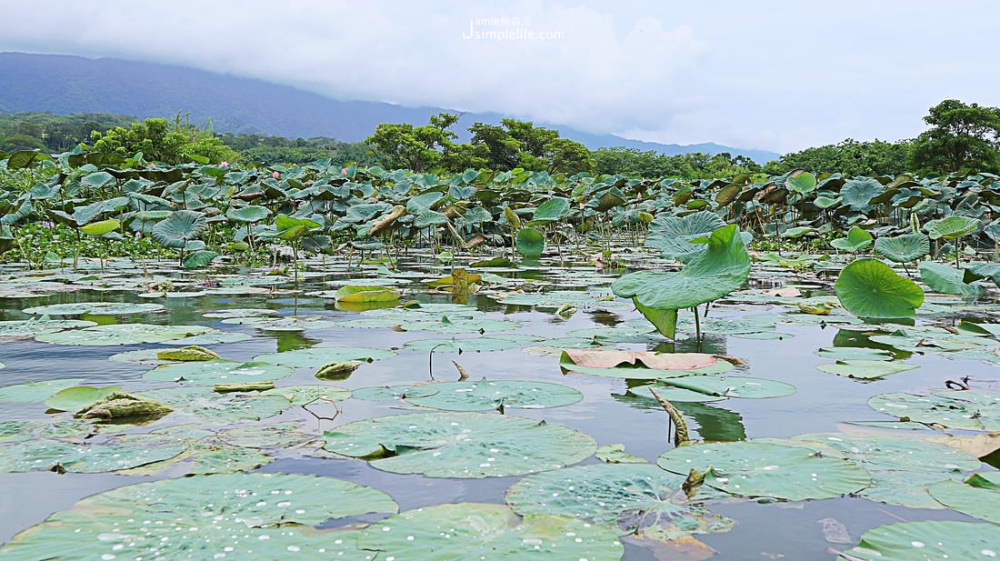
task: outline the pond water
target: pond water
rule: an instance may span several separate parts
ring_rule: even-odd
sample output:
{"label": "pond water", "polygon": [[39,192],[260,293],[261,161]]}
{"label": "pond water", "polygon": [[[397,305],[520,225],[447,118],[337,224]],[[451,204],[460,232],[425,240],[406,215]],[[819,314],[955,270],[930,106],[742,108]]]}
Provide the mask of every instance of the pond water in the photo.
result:
{"label": "pond water", "polygon": [[[503,413],[570,427],[591,436],[598,446],[621,444],[627,453],[655,464],[659,456],[672,448],[669,418],[654,400],[630,394],[637,380],[561,371],[559,349],[571,337],[609,337],[639,329],[644,320],[629,302],[613,298],[608,285],[616,277],[584,264],[560,269],[558,262],[491,274],[508,281],[489,284],[467,304],[484,330],[432,331],[391,327],[360,327],[349,322],[378,315],[340,309],[332,299],[314,293],[387,274],[374,265],[348,274],[342,266],[315,261],[295,291],[291,279],[266,276],[266,269],[218,278],[163,269],[146,272],[174,279],[170,294],[142,293],[150,282],[136,269],[97,271],[89,281],[84,274],[52,271],[29,282],[15,270],[8,271],[0,302],[0,320],[27,320],[24,308],[80,302],[158,303],[164,312],[79,317],[102,324],[198,325],[247,336],[239,341],[203,344],[226,359],[242,362],[271,353],[325,347],[392,349],[395,356],[361,364],[349,377],[333,381],[317,381],[314,368],[299,367],[276,383],[279,387],[322,384],[352,390],[376,386],[458,380],[457,361],[471,380],[521,380],[562,384],[582,392],[580,401],[555,408],[506,409]],[[737,357],[743,365],[733,375],[762,378],[794,385],[794,394],[762,399],[730,399],[708,403],[675,403],[687,419],[694,439],[709,441],[782,438],[850,429],[849,421],[894,421],[872,409],[867,400],[878,393],[943,391],[946,381],[968,376],[980,387],[996,390],[997,368],[980,360],[952,358],[934,348],[909,354],[904,362],[917,368],[867,382],[818,370],[835,359],[817,355],[817,349],[852,345],[878,347],[852,325],[852,318],[839,311],[825,324],[819,316],[797,313],[796,299],[829,296],[828,288],[812,274],[803,277],[778,272],[762,283],[801,288],[802,297],[766,296],[761,288],[746,289],[712,306],[703,324],[704,342],[695,343],[690,311],[681,312],[680,340],[674,345],[648,333],[608,345],[621,350],[695,352]],[[711,504],[711,511],[736,521],[730,531],[695,535],[720,560],[836,559],[836,550],[850,549],[867,529],[904,520],[976,520],[953,510],[888,505],[856,496],[807,501],[731,500]],[[335,457],[310,444],[266,449],[274,459],[252,471],[318,475],[345,479],[386,492],[402,511],[448,503],[504,503],[507,490],[524,475],[463,479],[394,473],[378,469],[362,459]],[[90,386],[117,385],[134,394],[178,385],[143,377],[154,365],[108,359],[124,351],[173,348],[181,344],[56,345],[27,337],[0,342],[0,387],[73,377]],[[113,488],[185,475],[184,463],[149,474],[19,472],[0,473],[0,542],[89,496]],[[401,401],[375,401],[351,398],[334,403],[318,401],[307,410],[293,406],[265,422],[298,421],[301,431],[322,439],[323,433],[355,421],[414,412],[417,406]],[[400,267],[417,275],[390,277],[406,299],[428,304],[450,304],[451,293],[429,288],[419,280],[446,275],[451,269],[429,258],[413,259]],[[331,323],[307,324],[299,331],[275,331],[204,316],[209,311],[250,308],[269,309],[284,318],[310,318]],[[432,351],[406,348],[407,343],[427,339],[468,339],[500,333],[532,335],[507,350],[454,352],[446,346]],[[48,413],[40,402],[0,402],[0,421],[69,418],[70,413]],[[582,295],[573,314],[556,315],[551,302],[532,305],[525,297],[554,290],[572,290]],[[626,541],[623,560],[686,559],[673,546],[646,546]],[[991,304],[972,310],[950,300],[940,301],[961,311],[953,316],[918,317],[918,324],[954,325],[961,313],[976,314],[978,322],[997,317]],[[94,288],[25,296],[13,287],[33,289],[33,283],[94,284]],[[282,289],[274,293],[222,293],[217,286],[228,279]],[[169,415],[152,424],[124,430],[145,433],[177,423]],[[336,526],[375,521],[385,515],[366,515],[327,523]],[[516,323],[517,330],[495,331],[493,319]],[[838,543],[833,528],[850,535],[848,543]],[[207,294],[184,297],[184,291],[207,290]],[[12,453],[0,439],[0,456]],[[590,454],[581,464],[599,464]]]}

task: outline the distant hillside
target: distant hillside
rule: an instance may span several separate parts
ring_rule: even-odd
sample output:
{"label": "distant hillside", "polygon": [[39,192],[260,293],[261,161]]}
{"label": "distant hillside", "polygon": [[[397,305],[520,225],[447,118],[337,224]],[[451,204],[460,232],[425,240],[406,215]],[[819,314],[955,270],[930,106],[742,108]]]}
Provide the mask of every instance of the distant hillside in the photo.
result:
{"label": "distant hillside", "polygon": [[[370,135],[378,123],[400,123],[426,124],[430,116],[449,109],[425,107],[412,108],[377,102],[336,100],[290,87],[183,67],[112,59],[91,59],[73,56],[0,53],[0,113],[47,112],[58,114],[89,113],[125,114],[140,118],[169,117],[179,112],[189,114],[194,123],[205,123],[209,118],[218,132],[251,132],[295,138],[323,136],[349,142],[358,142]],[[649,143],[624,139],[616,136],[588,134],[555,124],[535,121],[537,125],[559,130],[562,136],[582,143],[592,149],[617,146],[657,151],[669,155],[697,152],[743,154],[761,163],[780,157],[777,153],[728,147],[710,143],[688,146]],[[500,118],[517,115],[488,114],[464,114],[458,126],[462,130],[475,122],[498,123]]]}

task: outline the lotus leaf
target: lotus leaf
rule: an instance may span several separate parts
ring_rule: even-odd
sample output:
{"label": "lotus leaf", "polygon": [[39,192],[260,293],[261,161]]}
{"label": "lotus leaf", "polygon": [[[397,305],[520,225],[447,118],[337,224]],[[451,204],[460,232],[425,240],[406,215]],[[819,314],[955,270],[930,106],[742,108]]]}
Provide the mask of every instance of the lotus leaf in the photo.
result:
{"label": "lotus leaf", "polygon": [[866,470],[842,459],[826,457],[810,449],[782,444],[746,441],[688,445],[673,449],[661,455],[657,462],[660,467],[674,473],[687,476],[693,469],[705,474],[704,484],[731,494],[751,498],[770,498],[793,500],[832,498],[860,491],[872,482]]}
{"label": "lotus leaf", "polygon": [[923,281],[933,290],[940,293],[961,295],[965,301],[976,301],[982,296],[983,291],[982,287],[976,284],[970,284],[966,279],[966,271],[956,269],[945,264],[928,261],[919,263],[919,270]]}
{"label": "lotus leaf", "polygon": [[432,395],[438,391],[436,383],[427,382],[418,384],[397,384],[381,386],[373,386],[356,389],[352,393],[351,397],[358,399],[373,401],[390,401],[394,400],[405,399],[410,396],[425,396]]}
{"label": "lotus leaf", "polygon": [[978,390],[940,391],[930,395],[920,395],[908,393],[895,393],[876,395],[869,399],[868,405],[878,411],[902,419],[949,428],[984,431],[1000,431],[1000,394],[991,393]]}
{"label": "lotus leaf", "polygon": [[255,421],[280,414],[291,406],[288,399],[279,395],[268,395],[214,394],[211,388],[191,387],[178,387],[143,392],[145,396],[168,405],[176,411],[195,415],[209,422],[220,423],[230,423],[249,420]]}
{"label": "lotus leaf", "polygon": [[355,517],[368,513],[396,513],[397,505],[384,493],[353,483],[336,479],[303,475],[254,473],[202,476],[163,480],[122,487],[86,498],[67,511],[58,512],[42,523],[21,533],[0,549],[0,558],[83,560],[120,558],[167,559],[211,559],[216,558],[267,559],[339,557],[350,559],[371,559],[355,547],[353,532],[315,530],[311,528],[327,520]]}
{"label": "lotus leaf", "polygon": [[122,391],[121,386],[92,387],[90,386],[76,386],[63,389],[51,394],[45,399],[45,403],[50,409],[60,411],[76,411],[90,404],[103,399],[108,396]]}
{"label": "lotus leaf", "polygon": [[863,534],[858,546],[842,552],[847,559],[863,561],[923,561],[950,559],[967,561],[992,559],[1000,555],[1000,526],[991,524],[944,520],[903,522],[876,527]]}
{"label": "lotus leaf", "polygon": [[885,191],[885,187],[875,179],[870,178],[847,180],[841,188],[841,197],[844,204],[850,206],[851,210],[858,211],[864,211],[870,208],[870,204],[871,200]]}
{"label": "lotus leaf", "polygon": [[0,340],[35,337],[41,334],[50,333],[71,329],[97,326],[96,322],[81,320],[53,320],[42,318],[39,319],[0,321]]}
{"label": "lotus leaf", "polygon": [[505,499],[519,515],[549,514],[571,517],[618,529],[620,534],[632,534],[649,539],[665,541],[689,535],[728,531],[735,524],[732,520],[710,512],[699,503],[690,501],[682,488],[687,476],[668,472],[650,464],[636,465],[594,464],[544,472],[526,477],[509,488]]}
{"label": "lotus leaf", "polygon": [[188,363],[163,365],[144,373],[144,378],[152,380],[184,382],[201,385],[210,385],[222,383],[237,383],[258,382],[264,380],[275,380],[289,376],[295,371],[291,368],[261,361],[255,361],[243,363],[225,360],[209,360]]}
{"label": "lotus leaf", "polygon": [[[672,363],[670,358],[664,359],[664,363],[674,368],[651,368],[635,366],[624,366],[620,360],[617,366],[611,367],[603,366],[599,367],[583,366],[575,363],[569,354],[570,349],[564,349],[560,358],[560,367],[564,373],[571,372],[601,376],[634,379],[646,379],[650,380],[695,375],[716,374],[728,371],[733,368],[733,364],[725,360],[717,360],[704,366],[704,359],[698,358],[701,354],[693,354],[692,358],[690,353],[665,354],[649,353],[640,353],[644,355],[667,356],[682,356]],[[599,353],[609,352],[613,355],[624,351],[572,350],[572,352]],[[712,354],[703,356],[715,358]]]}
{"label": "lotus leaf", "polygon": [[35,382],[31,382],[3,387],[0,387],[0,402],[41,402],[59,391],[79,385],[85,379],[79,378],[72,378],[68,379],[59,379]]}
{"label": "lotus leaf", "polygon": [[[795,387],[786,383],[760,378],[745,376],[734,376],[726,377],[714,375],[694,375],[674,378],[663,379],[652,385],[635,387],[630,389],[631,393],[652,397],[648,390],[652,388],[668,400],[674,401],[661,390],[670,388],[689,391],[701,396],[720,399],[733,398],[767,398],[787,396],[795,393]],[[681,399],[678,401],[709,401],[700,399]]]}
{"label": "lotus leaf", "polygon": [[397,353],[384,349],[337,347],[312,347],[314,348],[303,349],[260,355],[253,358],[253,362],[263,362],[293,368],[304,368],[317,369],[325,365],[336,362],[355,361],[365,361],[369,362],[393,357]]}
{"label": "lotus leaf", "polygon": [[698,243],[691,243],[692,240],[708,237],[716,230],[726,226],[726,222],[719,217],[715,212],[702,211],[681,217],[665,214],[659,214],[649,225],[649,232],[646,242],[647,246],[661,249],[663,257],[676,259],[682,262],[688,262],[692,257],[706,249],[707,245]]}
{"label": "lotus leaf", "polygon": [[563,197],[552,197],[539,205],[534,214],[532,220],[527,224],[532,227],[534,223],[543,224],[557,222],[570,213],[570,201]]}
{"label": "lotus leaf", "polygon": [[842,270],[835,284],[836,294],[843,307],[854,315],[864,318],[896,318],[913,317],[916,309],[923,303],[924,295],[923,290],[911,280],[898,275],[886,264],[876,259],[861,259],[853,262]]}
{"label": "lotus leaf", "polygon": [[544,249],[545,241],[544,235],[534,228],[526,227],[518,230],[516,241],[516,249],[523,257],[530,260],[539,259]]}
{"label": "lotus leaf", "polygon": [[385,519],[360,532],[358,543],[360,549],[379,552],[378,559],[408,559],[430,561],[493,559],[516,561],[543,559],[576,559],[592,561],[617,561],[625,551],[614,530],[567,517],[539,514],[520,518],[504,505],[467,503],[437,505],[411,510]]}
{"label": "lotus leaf", "polygon": [[85,302],[70,304],[58,304],[33,307],[22,310],[23,313],[42,316],[75,316],[87,314],[96,315],[124,315],[165,311],[165,307],[160,304],[112,303],[96,302]]}
{"label": "lotus leaf", "polygon": [[894,262],[903,263],[914,261],[921,258],[930,252],[930,245],[929,238],[921,233],[910,234],[892,237],[880,237],[875,242],[874,248],[877,253]]}
{"label": "lotus leaf", "polygon": [[628,274],[614,281],[611,288],[617,296],[628,298],[635,297],[640,304],[650,308],[663,310],[688,308],[717,299],[741,287],[746,280],[750,270],[750,259],[743,240],[734,224],[714,231],[708,239],[706,250],[694,256],[680,272],[641,271]]}
{"label": "lotus leaf", "polygon": [[43,333],[35,337],[37,341],[49,343],[67,345],[91,345],[98,346],[121,345],[130,345],[146,343],[158,343],[174,340],[183,340],[190,337],[211,333],[217,331],[210,327],[194,325],[162,325],[134,324],[121,324],[101,325],[51,333]]}
{"label": "lotus leaf", "polygon": [[984,472],[971,475],[965,482],[947,481],[936,484],[929,489],[931,496],[945,506],[971,516],[996,524],[1000,524],[1000,472]]}
{"label": "lotus leaf", "polygon": [[403,346],[408,349],[424,351],[449,352],[486,352],[507,350],[520,347],[525,344],[535,343],[545,340],[541,337],[528,335],[519,336],[511,335],[496,335],[490,336],[456,339],[425,339],[409,341]]}
{"label": "lotus leaf", "polygon": [[396,473],[419,473],[432,477],[480,478],[524,474],[563,467],[577,462],[591,455],[597,449],[593,439],[582,433],[564,426],[526,418],[482,413],[420,413],[399,415],[356,421],[326,432],[325,449],[340,455],[370,460],[373,467]]}
{"label": "lotus leaf", "polygon": [[940,239],[951,240],[959,238],[972,232],[978,228],[980,224],[979,220],[974,218],[958,215],[953,215],[941,219],[928,222],[925,227],[930,239],[935,240]]}
{"label": "lotus leaf", "polygon": [[208,222],[204,214],[189,210],[176,210],[170,216],[154,225],[151,234],[154,240],[165,247],[177,249],[188,249],[188,242],[196,239],[208,226]]}
{"label": "lotus leaf", "polygon": [[79,444],[46,439],[35,439],[0,448],[0,472],[21,472],[49,470],[58,464],[60,469],[73,473],[99,473],[123,470],[169,459],[183,452],[187,446],[162,437],[146,434],[126,434],[112,437],[107,442]]}
{"label": "lotus leaf", "polygon": [[200,361],[217,360],[222,358],[218,354],[213,351],[197,345],[190,345],[179,348],[155,351],[155,359],[163,361],[178,361],[183,362]]}
{"label": "lotus leaf", "polygon": [[304,331],[307,329],[321,329],[330,328],[338,325],[332,321],[321,319],[321,316],[288,316],[279,318],[269,317],[235,317],[223,319],[222,323],[226,324],[245,325],[253,327],[257,329],[268,331]]}
{"label": "lotus leaf", "polygon": [[833,247],[842,251],[855,252],[866,249],[873,244],[873,236],[865,230],[857,226],[853,226],[850,230],[845,238],[834,239],[830,243]]}
{"label": "lotus leaf", "polygon": [[415,405],[450,411],[485,411],[512,408],[540,408],[564,406],[582,400],[582,394],[577,390],[564,385],[541,382],[509,380],[489,380],[485,379],[478,381],[443,382],[434,385],[438,392],[428,395],[409,395],[404,398]]}
{"label": "lotus leaf", "polygon": [[871,380],[917,368],[918,366],[900,362],[881,360],[870,360],[844,359],[832,364],[822,364],[816,367],[821,371],[851,378]]}

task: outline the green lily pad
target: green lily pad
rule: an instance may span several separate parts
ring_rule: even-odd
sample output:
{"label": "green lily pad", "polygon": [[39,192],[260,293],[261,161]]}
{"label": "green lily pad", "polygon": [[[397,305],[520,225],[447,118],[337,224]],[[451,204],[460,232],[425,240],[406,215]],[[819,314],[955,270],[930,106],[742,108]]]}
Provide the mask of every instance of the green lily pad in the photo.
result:
{"label": "green lily pad", "polygon": [[56,332],[71,329],[84,328],[96,326],[96,322],[81,320],[52,320],[45,318],[40,319],[18,320],[0,321],[0,340],[35,337],[42,334]]}
{"label": "green lily pad", "polygon": [[595,453],[595,457],[603,462],[610,464],[629,463],[634,463],[649,464],[645,458],[638,457],[626,452],[624,444],[611,444],[599,447]]}
{"label": "green lily pad", "polygon": [[545,238],[543,234],[534,228],[526,227],[518,230],[516,238],[516,249],[525,259],[539,259],[544,249],[545,242]]}
{"label": "green lily pad", "polygon": [[835,284],[836,295],[845,309],[858,317],[867,318],[895,318],[912,317],[923,302],[924,296],[923,290],[915,283],[907,278],[897,275],[887,264],[875,259],[861,259],[853,262],[842,270]]}
{"label": "green lily pad", "polygon": [[646,241],[647,246],[656,248],[661,250],[663,257],[670,259],[676,259],[682,262],[687,262],[695,255],[706,249],[707,245],[691,243],[692,240],[710,236],[716,230],[727,225],[715,212],[702,211],[681,217],[662,213],[655,218],[649,225],[649,229]]}
{"label": "green lily pad", "polygon": [[844,551],[849,559],[864,561],[923,561],[949,559],[958,560],[984,560],[996,558],[1000,553],[1000,526],[991,524],[956,521],[918,521],[891,524],[877,527],[864,533],[858,546]]}
{"label": "green lily pad", "polygon": [[930,239],[935,240],[939,239],[952,240],[966,235],[972,232],[978,228],[980,224],[979,220],[974,218],[958,215],[953,215],[940,219],[931,221],[927,223],[925,228]]}
{"label": "green lily pad", "polygon": [[424,397],[438,393],[438,384],[430,382],[416,384],[396,384],[380,386],[374,386],[359,388],[353,391],[351,397],[358,399],[370,401],[391,401],[405,399],[411,396],[420,397]]}
{"label": "green lily pad", "polygon": [[752,498],[771,498],[789,500],[832,498],[860,491],[872,482],[866,470],[843,459],[825,457],[811,449],[773,443],[746,441],[698,444],[675,448],[661,455],[657,462],[660,467],[674,473],[687,476],[692,469],[705,474],[704,484],[737,496]]}
{"label": "green lily pad", "polygon": [[323,319],[319,316],[272,317],[261,317],[232,317],[221,320],[223,324],[244,325],[267,331],[303,331],[307,329],[324,329],[337,326],[336,322]]}
{"label": "green lily pad", "polygon": [[187,446],[153,435],[143,434],[124,434],[115,436],[106,442],[79,444],[46,439],[36,439],[0,448],[0,472],[20,472],[48,470],[59,463],[66,472],[79,473],[100,473],[129,469],[174,457],[183,452]]}
{"label": "green lily pad", "polygon": [[940,508],[928,493],[928,486],[947,480],[961,480],[965,473],[981,468],[981,462],[969,453],[941,444],[922,439],[873,436],[856,436],[841,434],[798,435],[793,439],[813,448],[820,447],[829,455],[842,457],[868,470],[872,477],[872,484],[858,494],[870,500],[913,508]]}
{"label": "green lily pad", "polygon": [[33,307],[22,310],[23,313],[42,316],[76,316],[88,314],[95,315],[125,315],[162,312],[167,308],[160,304],[122,303],[100,302],[82,302],[84,303],[61,304]]}
{"label": "green lily pad", "polygon": [[343,519],[371,513],[397,512],[396,503],[387,494],[353,483],[331,478],[302,475],[250,473],[187,477],[126,486],[94,495],[79,502],[71,509],[53,515],[44,522],[17,535],[0,549],[0,558],[7,556],[19,559],[58,559],[69,561],[121,558],[166,559],[213,559],[223,554],[226,558],[250,559],[325,558],[372,559],[354,546],[354,533],[335,530],[319,531],[311,527],[330,519]]}
{"label": "green lily pad", "polygon": [[842,251],[855,252],[866,249],[872,245],[874,239],[872,235],[865,230],[857,226],[853,226],[850,230],[845,238],[838,238],[831,241],[830,245]]}
{"label": "green lily pad", "polygon": [[936,484],[929,488],[931,496],[945,506],[971,516],[996,524],[1000,524],[1000,472],[984,472],[972,475],[966,482],[947,481]]}
{"label": "green lily pad", "polygon": [[582,399],[582,394],[577,390],[564,385],[541,382],[509,380],[489,380],[485,379],[478,381],[443,382],[435,384],[437,391],[430,395],[409,395],[404,399],[416,405],[449,411],[485,411],[510,408],[538,408],[557,407],[574,403]]}
{"label": "green lily pad", "polygon": [[691,502],[682,488],[687,476],[668,472],[650,464],[594,464],[544,472],[526,477],[508,488],[505,500],[520,515],[550,514],[571,517],[618,529],[620,534],[634,534],[644,538],[665,541],[691,535],[727,531],[733,527],[734,520],[710,512],[699,503]]}
{"label": "green lily pad", "polygon": [[409,341],[403,346],[408,349],[421,351],[452,352],[488,352],[508,350],[521,347],[522,345],[544,341],[544,338],[530,335],[514,336],[495,335],[497,336],[490,336],[456,339],[425,339]]}
{"label": "green lily pad", "polygon": [[120,386],[92,387],[90,386],[74,386],[57,391],[45,399],[45,404],[51,409],[59,411],[77,411],[114,393],[119,393],[123,391]]}
{"label": "green lily pad", "polygon": [[[631,392],[637,395],[652,396],[649,392],[650,387],[654,389],[664,398],[673,401],[660,388],[686,390],[702,396],[721,399],[732,398],[769,398],[786,396],[795,393],[795,387],[789,384],[772,380],[747,376],[735,376],[725,377],[719,376],[693,375],[674,378],[663,379],[650,386],[642,386],[631,388]],[[681,401],[708,401],[694,399]]]}
{"label": "green lily pad", "polygon": [[530,515],[520,519],[508,506],[494,504],[460,503],[438,505],[411,510],[385,519],[360,532],[357,543],[362,550],[378,551],[378,560],[411,559],[416,561],[492,559],[518,561],[545,559],[566,559],[596,561],[617,561],[625,551],[614,530],[566,517],[546,515]]}
{"label": "green lily pad", "polygon": [[43,401],[52,395],[65,389],[73,387],[84,381],[84,379],[69,378],[71,379],[60,379],[26,383],[9,386],[0,387],[0,401],[11,402],[39,402]]}
{"label": "green lily pad", "polygon": [[210,388],[198,387],[178,387],[143,392],[144,396],[167,405],[177,412],[185,412],[199,417],[207,421],[217,423],[231,423],[248,420],[253,421],[277,415],[288,409],[290,405],[289,400],[279,395],[235,394],[215,394]]}
{"label": "green lily pad", "polygon": [[338,347],[314,347],[310,348],[260,355],[253,358],[253,362],[263,362],[291,368],[308,368],[315,369],[334,362],[359,361],[369,362],[393,357],[397,353],[385,349]]}
{"label": "green lily pad", "polygon": [[179,381],[201,385],[209,385],[221,383],[235,383],[256,382],[264,380],[276,380],[289,376],[294,372],[293,368],[282,366],[260,361],[255,361],[242,363],[234,361],[222,360],[208,360],[202,361],[163,365],[149,371],[142,376],[146,379],[164,381]]}
{"label": "green lily pad", "polygon": [[822,371],[829,373],[856,379],[871,380],[917,368],[918,366],[895,361],[877,360],[839,360],[832,364],[822,364],[816,367]]}
{"label": "green lily pad", "polygon": [[526,418],[480,413],[422,413],[390,416],[356,421],[326,432],[325,449],[340,455],[370,460],[373,467],[396,473],[419,473],[432,477],[480,478],[524,474],[559,468],[580,461],[596,451],[596,444],[589,436],[564,426]]}
{"label": "green lily pad", "polygon": [[847,360],[862,360],[875,361],[879,360],[884,361],[891,360],[895,357],[891,352],[883,349],[860,347],[826,347],[817,349],[815,354],[821,357],[840,361]]}
{"label": "green lily pad", "polygon": [[962,390],[960,391],[944,391],[929,395],[920,395],[908,393],[895,393],[876,395],[868,400],[868,405],[877,411],[905,420],[925,423],[950,428],[983,431],[1000,431],[1000,394],[991,393],[978,390]]}
{"label": "green lily pad", "polygon": [[204,326],[192,325],[185,326],[138,324],[110,324],[50,333],[43,333],[35,337],[37,341],[56,344],[69,345],[92,345],[96,346],[129,345],[166,342],[172,340],[184,340],[185,338],[202,335],[216,331],[212,328]]}

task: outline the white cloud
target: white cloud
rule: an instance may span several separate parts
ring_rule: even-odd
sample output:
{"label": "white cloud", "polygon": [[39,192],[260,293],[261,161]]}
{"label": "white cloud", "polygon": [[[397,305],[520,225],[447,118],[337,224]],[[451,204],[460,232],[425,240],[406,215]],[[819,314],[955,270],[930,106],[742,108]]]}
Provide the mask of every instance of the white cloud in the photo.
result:
{"label": "white cloud", "polygon": [[948,97],[1000,106],[1000,76],[995,71],[992,26],[1000,11],[992,0],[954,0],[946,4],[929,0],[844,0],[827,4],[787,0],[679,2],[619,2],[516,0],[505,2],[442,0],[424,2],[301,0],[280,3],[248,0],[148,2],[109,0],[76,3],[42,0],[8,6],[0,25],[0,49],[116,57],[172,63],[294,85],[343,99],[367,99],[505,113],[594,132],[618,132],[639,138],[676,143],[718,142],[743,147],[789,151],[851,138],[892,140],[916,135],[924,128],[921,119],[930,106]]}

